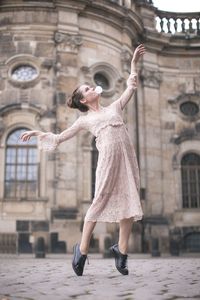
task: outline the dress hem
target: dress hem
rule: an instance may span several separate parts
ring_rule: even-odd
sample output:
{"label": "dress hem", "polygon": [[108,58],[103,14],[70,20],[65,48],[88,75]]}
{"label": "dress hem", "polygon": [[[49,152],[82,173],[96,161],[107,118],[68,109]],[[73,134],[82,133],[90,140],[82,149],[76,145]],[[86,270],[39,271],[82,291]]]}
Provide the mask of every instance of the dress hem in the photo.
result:
{"label": "dress hem", "polygon": [[132,215],[128,217],[125,217],[118,219],[113,220],[109,219],[104,219],[98,218],[100,219],[96,218],[98,219],[87,218],[86,220],[86,217],[84,221],[95,222],[100,222],[115,223],[119,223],[121,220],[126,219],[133,218],[133,222],[136,222],[142,220],[144,215],[143,214],[141,215],[134,215],[134,216]]}

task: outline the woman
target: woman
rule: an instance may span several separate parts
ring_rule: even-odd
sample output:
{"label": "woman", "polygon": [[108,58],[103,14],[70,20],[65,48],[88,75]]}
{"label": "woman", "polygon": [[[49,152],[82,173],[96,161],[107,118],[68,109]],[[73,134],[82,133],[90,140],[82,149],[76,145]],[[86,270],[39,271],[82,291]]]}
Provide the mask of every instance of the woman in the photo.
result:
{"label": "woman", "polygon": [[132,97],[137,86],[136,64],[140,57],[145,53],[145,49],[143,45],[139,45],[135,51],[131,63],[131,73],[127,81],[127,87],[119,99],[115,101],[108,106],[104,107],[100,105],[100,95],[96,92],[94,88],[87,85],[82,85],[75,90],[68,102],[68,106],[72,108],[76,108],[83,112],[87,112],[87,114],[81,115],[74,123],[71,127],[59,134],[45,133],[38,131],[30,131],[24,132],[21,136],[22,141],[27,141],[33,136],[38,136],[39,145],[40,149],[53,151],[60,143],[69,139],[82,129],[90,131],[96,138],[96,144],[99,154],[96,172],[95,194],[93,201],[86,214],[82,234],[81,243],[74,246],[74,255],[72,263],[72,267],[77,275],[82,276],[92,233],[97,222],[118,222],[120,227],[119,234],[119,242],[110,248],[115,258],[115,264],[118,271],[124,275],[128,275],[127,256],[128,242],[133,222],[142,219],[143,214],[139,196],[140,183],[139,182],[139,171],[134,148],[122,118],[122,113],[125,106]]}

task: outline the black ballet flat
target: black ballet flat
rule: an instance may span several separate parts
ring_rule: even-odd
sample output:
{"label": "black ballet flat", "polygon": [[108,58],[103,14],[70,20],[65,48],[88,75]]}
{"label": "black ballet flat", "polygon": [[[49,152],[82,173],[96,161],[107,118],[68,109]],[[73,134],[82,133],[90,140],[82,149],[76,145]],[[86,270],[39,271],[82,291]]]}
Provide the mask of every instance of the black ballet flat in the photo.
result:
{"label": "black ballet flat", "polygon": [[118,244],[116,244],[109,248],[109,250],[114,254],[115,260],[115,265],[118,271],[123,275],[128,275],[129,273],[127,266],[127,260],[128,256],[127,254],[123,254],[119,251]]}
{"label": "black ballet flat", "polygon": [[86,258],[87,260],[87,255],[83,255],[81,254],[79,244],[76,244],[73,248],[74,258],[73,256],[72,265],[73,269],[77,276],[82,276],[85,264]]}

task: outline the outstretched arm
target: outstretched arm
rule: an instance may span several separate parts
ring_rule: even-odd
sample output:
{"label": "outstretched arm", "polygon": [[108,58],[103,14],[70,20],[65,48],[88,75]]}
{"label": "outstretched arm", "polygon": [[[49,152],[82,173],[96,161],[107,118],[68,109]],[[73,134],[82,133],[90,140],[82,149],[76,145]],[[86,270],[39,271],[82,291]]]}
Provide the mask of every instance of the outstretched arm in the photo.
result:
{"label": "outstretched arm", "polygon": [[38,141],[39,149],[45,151],[51,151],[55,150],[58,145],[63,142],[71,138],[77,134],[82,128],[81,123],[81,118],[79,117],[73,124],[73,125],[59,134],[54,134],[50,132],[45,133],[40,131],[27,131],[23,133],[20,137],[21,140],[25,142],[29,140],[32,136],[36,136],[38,137]]}
{"label": "outstretched arm", "polygon": [[141,44],[135,49],[131,63],[131,73],[127,81],[127,87],[126,89],[118,100],[114,101],[119,104],[120,104],[121,111],[122,110],[123,110],[125,106],[129,101],[137,88],[137,76],[136,65],[140,58],[144,55],[145,51],[145,49],[143,45]]}

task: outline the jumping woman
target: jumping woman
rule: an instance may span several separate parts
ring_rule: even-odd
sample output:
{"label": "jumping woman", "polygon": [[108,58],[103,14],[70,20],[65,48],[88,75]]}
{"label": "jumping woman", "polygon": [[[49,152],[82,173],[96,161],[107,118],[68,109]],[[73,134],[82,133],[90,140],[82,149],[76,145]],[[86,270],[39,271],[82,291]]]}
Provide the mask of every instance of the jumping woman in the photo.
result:
{"label": "jumping woman", "polygon": [[73,125],[59,134],[54,134],[50,132],[45,133],[40,131],[26,131],[20,137],[22,141],[26,142],[33,136],[38,136],[39,148],[45,151],[52,151],[61,143],[71,138],[75,135],[82,129],[90,131],[96,138],[96,146],[99,152],[98,161],[96,171],[95,194],[92,202],[85,216],[81,242],[76,244],[73,249],[73,255],[72,266],[75,273],[80,277],[83,273],[84,267],[88,252],[91,236],[97,222],[115,222],[119,223],[119,239],[118,244],[113,245],[110,249],[114,256],[117,270],[124,275],[128,275],[127,258],[128,242],[133,223],[142,219],[143,213],[139,196],[140,184],[139,170],[136,156],[134,148],[122,117],[123,111],[126,105],[132,97],[137,87],[137,81],[136,64],[146,51],[142,44],[135,49],[131,63],[131,73],[127,81],[127,87],[119,99],[106,106],[100,105],[100,95],[98,90],[88,85],[84,84],[75,89],[67,103],[70,108],[78,109],[82,112],[87,112],[87,114],[82,114],[73,124]]}

